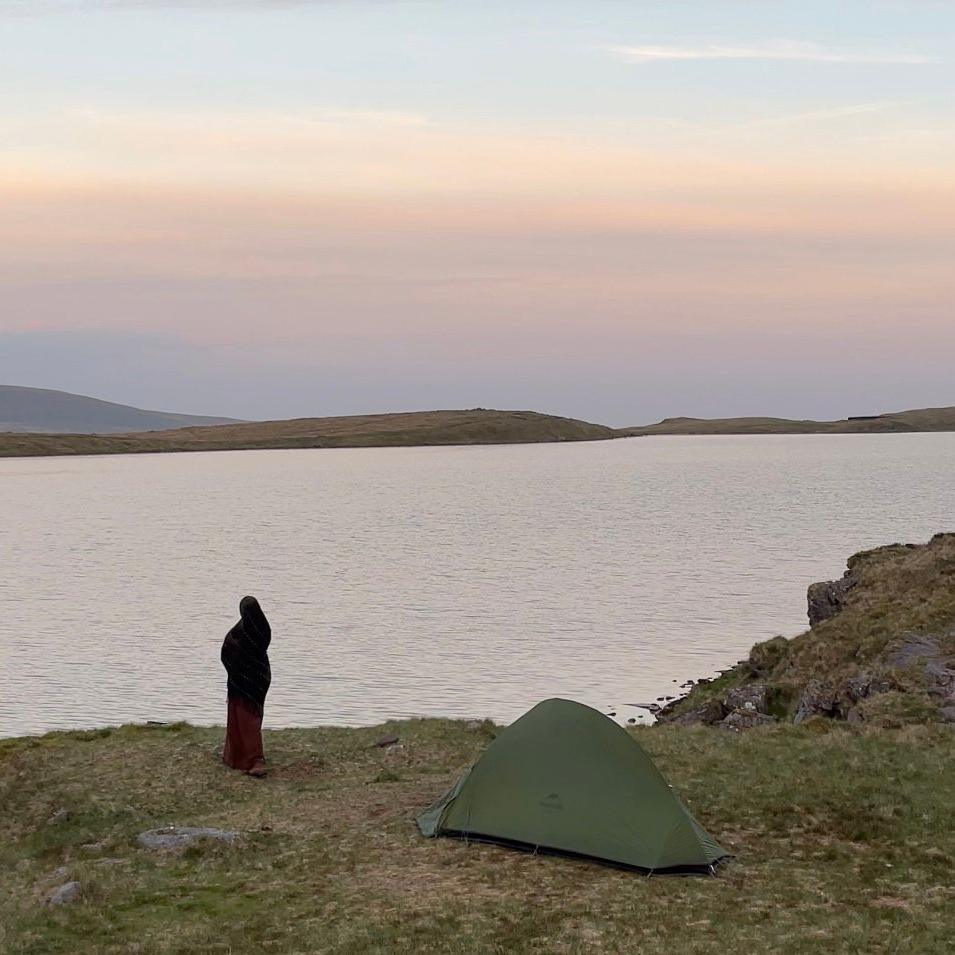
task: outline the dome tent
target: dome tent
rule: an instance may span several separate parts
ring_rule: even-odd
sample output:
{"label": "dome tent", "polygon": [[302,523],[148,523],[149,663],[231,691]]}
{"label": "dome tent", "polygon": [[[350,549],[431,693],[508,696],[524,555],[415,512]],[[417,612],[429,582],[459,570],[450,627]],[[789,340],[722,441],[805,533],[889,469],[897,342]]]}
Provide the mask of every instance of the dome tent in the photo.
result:
{"label": "dome tent", "polygon": [[474,765],[448,793],[416,819],[424,836],[446,835],[577,855],[651,872],[709,872],[727,853],[697,823],[636,740],[608,717],[585,705],[562,699],[550,699],[540,703],[500,733]]}

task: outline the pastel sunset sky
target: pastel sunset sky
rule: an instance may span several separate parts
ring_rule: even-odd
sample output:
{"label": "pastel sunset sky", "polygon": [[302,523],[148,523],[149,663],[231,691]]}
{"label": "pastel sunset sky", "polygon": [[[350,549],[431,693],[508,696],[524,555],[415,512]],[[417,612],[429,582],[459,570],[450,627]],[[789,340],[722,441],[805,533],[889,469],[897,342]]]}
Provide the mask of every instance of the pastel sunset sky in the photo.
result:
{"label": "pastel sunset sky", "polygon": [[955,3],[926,0],[666,0],[300,0],[0,0],[0,382],[63,389],[165,410],[259,418],[456,407],[530,408],[626,426],[673,415],[773,414],[825,418],[955,402]]}

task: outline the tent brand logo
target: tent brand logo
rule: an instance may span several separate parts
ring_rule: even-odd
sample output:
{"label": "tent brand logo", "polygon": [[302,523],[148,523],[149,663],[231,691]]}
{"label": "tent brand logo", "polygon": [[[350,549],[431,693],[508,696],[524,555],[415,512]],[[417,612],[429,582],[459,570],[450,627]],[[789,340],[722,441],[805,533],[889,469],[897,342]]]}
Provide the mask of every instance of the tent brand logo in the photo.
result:
{"label": "tent brand logo", "polygon": [[565,809],[558,793],[550,793],[539,802],[540,806],[546,809],[559,810]]}

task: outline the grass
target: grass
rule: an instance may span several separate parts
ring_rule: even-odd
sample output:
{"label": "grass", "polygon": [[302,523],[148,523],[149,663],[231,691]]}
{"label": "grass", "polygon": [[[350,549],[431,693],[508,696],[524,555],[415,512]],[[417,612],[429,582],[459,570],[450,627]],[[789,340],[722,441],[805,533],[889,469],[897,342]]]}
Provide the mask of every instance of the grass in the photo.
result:
{"label": "grass", "polygon": [[609,439],[618,436],[613,429],[583,421],[526,411],[503,411],[473,409],[284,420],[181,428],[165,431],[112,435],[0,433],[0,456],[24,456],[112,454],[257,449],[415,446],[522,443]]}
{"label": "grass", "polygon": [[[955,928],[955,826],[955,731],[938,725],[878,731],[831,723],[771,727],[742,734],[692,727],[659,727],[633,731],[701,821],[737,857],[715,878],[648,877],[584,862],[419,836],[412,821],[483,750],[494,727],[429,719],[365,729],[282,730],[266,733],[273,774],[261,783],[227,770],[216,758],[222,731],[180,725],[118,729],[0,741],[0,852],[0,950],[6,953],[365,952],[756,952],[761,953],[946,952]],[[239,846],[205,843],[183,851],[156,854],[136,846],[137,832],[166,824],[221,826],[242,831]],[[41,905],[46,890],[69,877],[85,887],[81,902],[54,910]],[[373,741],[388,732],[401,735],[400,747],[377,749]],[[61,808],[71,811],[66,821],[48,821]]]}

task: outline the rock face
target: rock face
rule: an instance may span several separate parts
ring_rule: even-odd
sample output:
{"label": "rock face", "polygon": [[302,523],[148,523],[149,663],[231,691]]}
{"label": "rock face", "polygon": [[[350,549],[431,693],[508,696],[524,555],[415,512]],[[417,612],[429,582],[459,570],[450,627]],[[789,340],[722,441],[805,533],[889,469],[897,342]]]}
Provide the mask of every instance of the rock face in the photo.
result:
{"label": "rock face", "polygon": [[172,826],[160,829],[150,830],[139,834],[137,840],[143,847],[153,850],[173,849],[188,846],[202,839],[210,839],[232,844],[238,839],[238,832],[207,827],[176,827]]}
{"label": "rock face", "polygon": [[835,581],[824,581],[811,584],[808,589],[808,615],[810,627],[814,627],[818,624],[833,617],[844,608],[848,594],[856,586],[857,582],[851,571],[846,572],[845,576]]}

